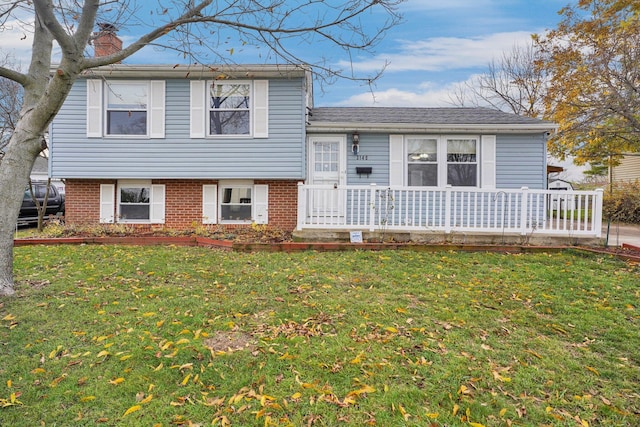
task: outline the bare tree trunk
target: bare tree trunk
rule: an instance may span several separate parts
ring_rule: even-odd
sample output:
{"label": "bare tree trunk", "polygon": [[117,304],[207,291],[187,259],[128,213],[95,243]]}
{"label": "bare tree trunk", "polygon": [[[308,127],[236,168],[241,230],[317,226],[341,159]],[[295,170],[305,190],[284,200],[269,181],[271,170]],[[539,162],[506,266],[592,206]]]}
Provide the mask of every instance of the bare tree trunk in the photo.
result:
{"label": "bare tree trunk", "polygon": [[28,183],[30,172],[37,156],[41,149],[41,135],[34,136],[19,125],[6,148],[0,169],[0,182],[4,183],[0,187],[0,229],[0,296],[14,295],[13,262],[13,239],[23,194]]}

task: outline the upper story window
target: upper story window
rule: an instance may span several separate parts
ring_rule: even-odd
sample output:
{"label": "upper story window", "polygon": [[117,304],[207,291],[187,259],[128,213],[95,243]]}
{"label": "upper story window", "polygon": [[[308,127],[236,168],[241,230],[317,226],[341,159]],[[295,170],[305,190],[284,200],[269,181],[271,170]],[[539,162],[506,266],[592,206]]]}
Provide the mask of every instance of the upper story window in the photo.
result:
{"label": "upper story window", "polygon": [[88,79],[86,83],[87,99],[86,121],[87,125],[87,136],[97,138],[103,137],[124,138],[132,137],[137,138],[165,138],[165,81],[159,80],[118,80]]}
{"label": "upper story window", "polygon": [[215,81],[210,84],[209,103],[209,135],[249,135],[251,132],[251,83],[219,82]]}
{"label": "upper story window", "polygon": [[106,104],[106,135],[147,135],[147,112],[149,92],[149,86],[148,82],[112,82],[107,85]]}
{"label": "upper story window", "polygon": [[269,138],[269,80],[217,80],[213,81],[193,80],[190,83],[190,138],[222,137],[238,137]]}

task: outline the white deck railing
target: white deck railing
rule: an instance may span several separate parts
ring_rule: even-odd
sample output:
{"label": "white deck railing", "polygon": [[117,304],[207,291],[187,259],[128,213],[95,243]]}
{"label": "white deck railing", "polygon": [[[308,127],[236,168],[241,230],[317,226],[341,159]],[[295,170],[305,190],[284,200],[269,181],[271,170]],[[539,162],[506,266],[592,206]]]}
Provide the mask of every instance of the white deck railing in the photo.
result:
{"label": "white deck railing", "polygon": [[300,183],[298,187],[298,229],[390,230],[405,231],[481,232],[518,233],[523,235],[534,233],[573,236],[601,237],[602,211],[602,190],[589,191],[535,190],[524,187],[520,189],[463,189],[450,187],[439,189],[417,187],[348,186],[307,185]]}

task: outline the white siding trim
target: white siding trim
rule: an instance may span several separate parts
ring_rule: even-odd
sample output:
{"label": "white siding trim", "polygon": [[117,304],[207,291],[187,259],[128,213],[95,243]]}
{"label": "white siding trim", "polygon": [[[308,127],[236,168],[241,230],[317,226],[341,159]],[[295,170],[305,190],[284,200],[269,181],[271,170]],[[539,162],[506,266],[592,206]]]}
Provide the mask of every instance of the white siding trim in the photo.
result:
{"label": "white siding trim", "polygon": [[206,82],[199,80],[190,81],[190,138],[204,138],[206,134]]}
{"label": "white siding trim", "polygon": [[100,184],[100,214],[99,223],[114,223],[115,201],[114,195],[115,191],[115,184]]}
{"label": "white siding trim", "polygon": [[86,137],[102,137],[103,135],[102,129],[103,117],[103,84],[102,80],[96,79],[88,79],[86,82],[86,100],[87,104],[86,117]]}
{"label": "white siding trim", "polygon": [[202,207],[203,205],[202,216],[202,224],[217,224],[217,191],[218,193],[217,185],[204,185],[202,190],[203,194]]}
{"label": "white siding trim", "polygon": [[161,184],[151,185],[151,195],[150,218],[150,222],[153,224],[161,224],[165,222],[165,185]]}
{"label": "white siding trim", "polygon": [[165,81],[162,80],[158,81],[150,81],[149,118],[150,138],[165,138]]}
{"label": "white siding trim", "polygon": [[480,148],[481,162],[481,178],[480,187],[486,189],[496,189],[496,135],[482,135],[481,138]]}
{"label": "white siding trim", "polygon": [[390,162],[389,167],[389,185],[394,186],[400,186],[405,185],[405,172],[404,139],[403,135],[389,135],[389,158]]}
{"label": "white siding trim", "polygon": [[254,185],[254,208],[253,219],[256,224],[268,224],[268,185]]}
{"label": "white siding trim", "polygon": [[269,136],[268,105],[269,84],[268,80],[255,80],[253,84],[253,134],[254,138],[266,138]]}

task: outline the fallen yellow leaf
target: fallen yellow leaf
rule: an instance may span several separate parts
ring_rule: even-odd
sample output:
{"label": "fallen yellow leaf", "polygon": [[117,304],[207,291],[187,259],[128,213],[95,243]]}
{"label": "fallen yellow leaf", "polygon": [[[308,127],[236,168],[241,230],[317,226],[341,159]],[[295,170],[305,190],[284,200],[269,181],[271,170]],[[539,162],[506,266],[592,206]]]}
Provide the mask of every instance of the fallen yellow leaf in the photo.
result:
{"label": "fallen yellow leaf", "polygon": [[151,401],[153,397],[152,393],[139,402],[140,405],[145,404]]}
{"label": "fallen yellow leaf", "polygon": [[182,386],[185,386],[188,382],[191,377],[191,373],[187,374],[184,378],[181,383]]}
{"label": "fallen yellow leaf", "polygon": [[141,406],[139,405],[135,405],[126,410],[122,417],[124,417],[128,415],[141,409]]}
{"label": "fallen yellow leaf", "polygon": [[125,379],[121,377],[119,377],[109,381],[110,384],[115,385],[121,384],[121,383],[125,381]]}
{"label": "fallen yellow leaf", "polygon": [[598,370],[592,367],[588,366],[586,366],[586,369],[592,372],[598,376],[600,376],[600,374]]}

